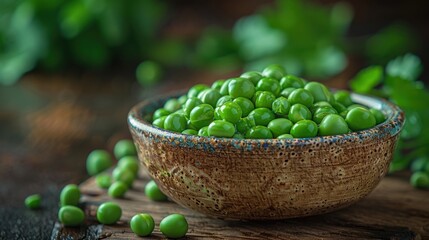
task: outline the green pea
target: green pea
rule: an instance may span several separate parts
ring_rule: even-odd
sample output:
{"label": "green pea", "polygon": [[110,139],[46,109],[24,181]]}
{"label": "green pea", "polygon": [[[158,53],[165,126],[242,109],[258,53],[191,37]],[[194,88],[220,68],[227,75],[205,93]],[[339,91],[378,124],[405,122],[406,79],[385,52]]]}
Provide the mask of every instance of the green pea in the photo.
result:
{"label": "green pea", "polygon": [[171,114],[171,112],[166,110],[167,109],[161,108],[160,108],[156,110],[153,115],[153,121],[160,118],[160,117],[165,116],[169,116],[167,115]]}
{"label": "green pea", "polygon": [[281,135],[290,133],[291,127],[292,129],[293,124],[290,120],[283,118],[279,118],[272,120],[268,125],[268,127],[271,131],[274,137],[276,138]]}
{"label": "green pea", "polygon": [[112,173],[112,176],[115,181],[120,181],[124,183],[129,187],[131,187],[136,177],[136,175],[134,171],[130,169],[124,168],[122,168],[118,166],[118,167],[115,168]]}
{"label": "green pea", "polygon": [[102,174],[98,174],[95,179],[96,181],[97,186],[104,189],[108,189],[111,185],[112,183],[112,179],[110,175],[101,173]]}
{"label": "green pea", "polygon": [[177,99],[180,105],[182,105],[186,102],[188,98],[187,95],[183,95],[181,96]]}
{"label": "green pea", "polygon": [[243,134],[245,134],[248,130],[256,125],[254,118],[251,116],[247,116],[249,117],[242,118],[236,125],[236,127],[237,131]]}
{"label": "green pea", "polygon": [[139,167],[139,161],[137,157],[135,156],[124,156],[126,157],[122,157],[118,162],[117,167],[119,168],[126,169],[130,170],[136,177],[138,175]]}
{"label": "green pea", "polygon": [[340,116],[336,114],[330,114],[326,116],[325,116],[321,122],[319,126],[319,135],[322,136],[336,135],[347,134],[349,130],[348,126],[345,120]]}
{"label": "green pea", "polygon": [[304,87],[304,89],[308,90],[314,98],[314,102],[324,101],[331,102],[333,97],[326,86],[318,82],[308,82]]}
{"label": "green pea", "polygon": [[272,106],[272,110],[276,115],[281,116],[287,116],[289,112],[291,105],[288,100],[284,97],[280,97],[273,101]]}
{"label": "green pea", "polygon": [[216,107],[214,111],[214,120],[222,120],[222,118],[220,112],[220,107]]}
{"label": "green pea", "polygon": [[332,108],[332,105],[329,103],[325,101],[321,101],[316,103],[311,107],[309,108],[312,114],[314,114],[314,112],[318,109],[322,107],[328,107]]}
{"label": "green pea", "polygon": [[235,99],[234,98],[233,102],[239,105],[242,111],[242,116],[240,117],[245,117],[255,108],[253,102],[249,99],[243,97],[239,97]]}
{"label": "green pea", "polygon": [[220,92],[222,96],[224,96],[229,94],[229,84],[232,79],[227,79],[229,80],[226,80],[222,86],[219,91]]}
{"label": "green pea", "polygon": [[[190,120],[192,125],[198,129],[207,126],[213,121],[214,115],[214,110],[212,106],[208,104],[202,104],[198,106],[197,106],[191,111],[190,116]],[[184,128],[182,131],[185,130]]]}
{"label": "green pea", "polygon": [[254,101],[256,109],[257,108],[267,108],[271,109],[272,105],[276,98],[276,97],[272,92],[266,91],[257,91],[254,97],[255,99]]}
{"label": "green pea", "polygon": [[374,108],[370,108],[369,110],[374,116],[376,120],[376,124],[379,124],[385,121],[385,117],[383,113],[379,110]]}
{"label": "green pea", "polygon": [[84,212],[79,208],[75,206],[65,206],[61,207],[58,213],[58,218],[59,220],[64,226],[69,227],[73,227],[78,226],[82,224],[85,218]]}
{"label": "green pea", "polygon": [[183,215],[179,214],[172,214],[168,216],[161,220],[160,225],[160,230],[165,237],[169,238],[181,238],[185,236],[188,230],[188,223],[186,219]]}
{"label": "green pea", "polygon": [[125,196],[125,194],[128,190],[128,186],[126,183],[119,181],[117,181],[110,185],[110,186],[108,189],[108,194],[110,197],[117,198],[121,198]]}
{"label": "green pea", "polygon": [[258,82],[262,77],[262,76],[259,72],[253,71],[248,71],[250,72],[246,72],[240,75],[242,76],[239,77],[244,78],[250,80],[255,86]]}
{"label": "green pea", "polygon": [[232,102],[234,100],[231,96],[227,95],[223,96],[218,100],[218,102],[216,103],[216,107],[219,107],[223,105],[228,102]]}
{"label": "green pea", "polygon": [[311,119],[312,117],[310,110],[305,106],[301,104],[298,103],[291,106],[288,116],[289,120],[290,120],[294,123],[295,123],[301,120]]}
{"label": "green pea", "polygon": [[412,172],[414,172],[425,171],[426,169],[429,165],[429,157],[425,156],[423,156],[413,160],[413,161],[410,168]]}
{"label": "green pea", "polygon": [[209,136],[208,130],[208,126],[204,126],[206,127],[202,127],[201,130],[200,128],[198,132],[198,136],[202,136],[207,137]]}
{"label": "green pea", "polygon": [[198,131],[194,129],[184,129],[186,130],[182,131],[182,134],[193,135],[198,135]]}
{"label": "green pea", "polygon": [[289,87],[291,88],[286,88],[281,91],[280,94],[282,96],[286,98],[288,98],[293,91],[297,89],[298,88]]}
{"label": "green pea", "polygon": [[317,124],[314,122],[310,120],[300,120],[292,126],[290,133],[290,134],[296,138],[309,138],[317,136],[318,130]]}
{"label": "green pea", "polygon": [[188,98],[197,97],[200,92],[204,90],[209,88],[210,87],[204,84],[197,84],[190,88],[187,94]]}
{"label": "green pea", "polygon": [[256,91],[266,91],[270,92],[276,96],[278,96],[280,95],[281,89],[279,81],[273,78],[266,77],[261,79],[260,79],[256,86]]}
{"label": "green pea", "polygon": [[164,122],[164,129],[175,132],[179,132],[180,133],[187,128],[187,121],[185,116],[177,113],[173,113],[166,117],[166,118]]}
{"label": "green pea", "polygon": [[168,116],[163,116],[161,117],[156,119],[152,122],[152,126],[153,125],[159,128],[164,129],[164,124],[165,120],[167,117]]}
{"label": "green pea", "polygon": [[235,128],[233,124],[227,121],[221,120],[214,120],[208,127],[208,132],[209,136],[222,137],[231,137],[233,136],[235,132]]}
{"label": "green pea", "polygon": [[273,135],[269,128],[264,126],[254,126],[246,132],[245,137],[249,139],[272,139],[273,137]]}
{"label": "green pea", "polygon": [[293,139],[294,137],[290,134],[283,134],[279,136],[278,135],[277,139]]}
{"label": "green pea", "polygon": [[357,131],[366,129],[371,128],[375,126],[376,122],[374,115],[368,110],[364,108],[358,107],[356,107],[352,109],[347,113],[346,119],[345,119],[350,129],[354,130],[352,131]]}
{"label": "green pea", "polygon": [[240,107],[237,103],[232,102],[228,102],[219,107],[219,114],[222,119],[226,121],[230,122],[234,124],[238,122],[240,119],[242,115],[242,111]]}
{"label": "green pea", "polygon": [[197,106],[201,105],[202,103],[202,102],[199,98],[193,97],[192,98],[188,98],[184,105],[183,104],[183,109],[186,116],[189,117],[192,110]]}
{"label": "green pea", "polygon": [[134,216],[133,217],[130,222],[130,227],[133,232],[137,235],[142,237],[147,236],[148,236],[153,232],[155,225],[154,218],[150,215],[145,213],[141,213]]}
{"label": "green pea", "polygon": [[124,139],[117,142],[114,147],[114,154],[117,160],[118,159],[119,159],[126,156],[133,156],[137,155],[137,151],[133,141],[132,140]]}
{"label": "green pea", "polygon": [[354,108],[359,108],[357,107],[361,108],[368,109],[367,107],[360,104],[353,104],[347,107],[348,112],[349,111]]}
{"label": "green pea", "polygon": [[429,188],[429,176],[427,173],[423,172],[417,172],[413,173],[410,179],[410,182],[413,187],[418,188],[425,188],[423,189]]}
{"label": "green pea", "polygon": [[317,123],[318,124],[320,124],[324,118],[328,115],[333,114],[337,114],[337,112],[334,108],[330,107],[320,107],[314,112],[313,117],[313,121]]}
{"label": "green pea", "polygon": [[340,103],[346,107],[347,107],[353,104],[353,102],[352,100],[349,92],[344,90],[340,90],[336,92],[335,91],[334,96],[335,100]]}
{"label": "green pea", "polygon": [[93,176],[107,169],[113,165],[111,157],[107,151],[103,150],[94,150],[88,155],[87,159],[86,164],[87,171],[89,175]]}
{"label": "green pea", "polygon": [[275,117],[274,113],[269,109],[267,108],[256,108],[249,113],[249,116],[253,118],[255,122],[256,125],[267,126],[269,122],[276,118]]}
{"label": "green pea", "polygon": [[164,109],[170,112],[174,112],[180,109],[181,107],[181,105],[179,101],[175,98],[170,98],[172,99],[167,100],[164,105]]}
{"label": "green pea", "polygon": [[314,102],[314,100],[313,96],[311,92],[305,89],[300,88],[293,91],[289,96],[288,101],[289,101],[291,105],[299,103],[302,104],[308,108],[312,106]]}
{"label": "green pea", "polygon": [[77,206],[79,202],[81,194],[79,189],[77,185],[73,184],[67,184],[62,190],[60,194],[60,202],[61,206],[71,205],[73,206]]}
{"label": "green pea", "polygon": [[340,113],[347,110],[347,108],[342,104],[338,102],[334,102],[333,101],[332,106],[338,113]]}
{"label": "green pea", "polygon": [[184,111],[182,108],[178,110],[174,112],[174,113],[186,116]]}
{"label": "green pea", "polygon": [[218,80],[214,82],[213,83],[211,87],[212,89],[216,89],[216,90],[220,91],[221,88],[225,82],[225,80]]}
{"label": "green pea", "polygon": [[232,78],[228,85],[228,91],[230,96],[234,98],[243,97],[250,99],[251,99],[255,92],[255,87],[253,83],[247,79],[243,78],[234,78],[233,80]]}
{"label": "green pea", "polygon": [[292,75],[287,75],[280,79],[280,85],[282,89],[291,88],[302,88],[306,85],[305,84],[304,80],[296,76]]}
{"label": "green pea", "polygon": [[41,196],[38,194],[34,194],[27,197],[26,196],[25,202],[25,206],[30,209],[36,209],[40,208],[41,202]]}
{"label": "green pea", "polygon": [[145,187],[145,195],[150,199],[154,201],[164,201],[168,200],[168,197],[160,190],[155,182],[155,181],[152,180],[148,182]]}
{"label": "green pea", "polygon": [[270,77],[279,80],[285,75],[286,75],[286,71],[283,66],[276,64],[274,64],[267,67],[262,71],[262,75],[266,77]]}
{"label": "green pea", "polygon": [[105,202],[98,207],[97,212],[97,219],[100,223],[105,224],[113,224],[117,222],[121,217],[122,215],[122,211],[121,207],[117,204],[113,202]]}
{"label": "green pea", "polygon": [[218,90],[212,89],[208,89],[204,90],[198,94],[198,97],[203,103],[211,105],[213,108],[216,107],[217,102],[222,96]]}

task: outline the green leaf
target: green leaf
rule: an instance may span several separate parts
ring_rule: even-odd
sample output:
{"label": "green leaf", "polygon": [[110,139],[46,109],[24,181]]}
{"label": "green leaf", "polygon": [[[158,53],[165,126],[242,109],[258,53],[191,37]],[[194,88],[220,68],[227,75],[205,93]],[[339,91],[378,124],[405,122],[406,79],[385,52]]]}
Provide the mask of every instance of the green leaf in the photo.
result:
{"label": "green leaf", "polygon": [[421,63],[420,58],[415,55],[411,54],[406,54],[406,55],[398,57],[390,61],[389,62],[386,67],[386,73],[391,76],[395,77],[399,77],[410,80],[417,80],[421,73],[423,68]]}
{"label": "green leaf", "polygon": [[356,92],[359,93],[367,93],[375,87],[382,82],[383,75],[383,71],[382,67],[377,65],[378,66],[371,66],[366,68],[362,70],[351,80],[350,85],[351,89]]}
{"label": "green leaf", "polygon": [[421,111],[426,110],[427,112],[428,107],[427,105],[429,101],[429,93],[419,81],[415,82],[399,77],[388,76],[386,78],[386,88],[388,88],[391,100],[395,102],[397,105],[406,110],[412,110]]}

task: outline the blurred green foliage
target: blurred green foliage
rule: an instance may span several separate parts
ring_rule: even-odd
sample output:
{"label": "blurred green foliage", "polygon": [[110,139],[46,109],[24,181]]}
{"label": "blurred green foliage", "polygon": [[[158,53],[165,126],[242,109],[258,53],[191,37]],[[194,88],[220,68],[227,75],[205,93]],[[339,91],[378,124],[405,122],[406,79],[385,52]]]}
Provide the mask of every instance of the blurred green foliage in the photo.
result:
{"label": "blurred green foliage", "polygon": [[347,61],[344,49],[345,40],[344,36],[352,17],[351,7],[344,3],[336,3],[330,8],[312,4],[306,1],[294,0],[278,1],[275,7],[265,9],[258,14],[246,17],[237,22],[233,30],[234,36],[240,47],[239,51],[246,63],[246,68],[259,70],[268,63],[274,62],[283,65],[290,73],[322,78],[337,74],[346,67]]}
{"label": "blurred green foliage", "polygon": [[[353,17],[352,10],[348,4],[340,2],[332,5],[322,6],[310,1],[298,0],[277,0],[275,4],[259,9],[254,14],[240,18],[230,30],[216,25],[208,27],[195,39],[175,37],[168,34],[162,34],[162,27],[170,18],[172,9],[168,1],[156,0],[139,1],[135,0],[122,1],[106,0],[73,0],[65,1],[43,0],[1,0],[0,5],[0,83],[12,84],[25,73],[35,68],[47,71],[60,71],[70,69],[113,69],[128,66],[138,66],[139,62],[151,61],[156,64],[156,72],[162,72],[163,66],[176,67],[208,68],[222,71],[240,68],[255,70],[261,70],[266,65],[277,63],[285,67],[290,73],[324,80],[339,73],[347,66],[347,57],[350,53],[364,55],[371,63],[384,64],[394,56],[407,52],[418,46],[416,38],[406,26],[399,24],[391,25],[375,34],[353,42],[345,36]],[[136,72],[136,76],[142,85],[150,85],[159,80],[162,74],[153,74],[155,68],[140,68]],[[146,69],[153,75],[150,79],[144,77]]]}
{"label": "blurred green foliage", "polygon": [[156,34],[167,10],[167,6],[163,1],[149,0],[142,1],[134,0],[124,1],[104,0],[75,0],[63,1],[41,0],[1,0],[0,5],[0,82],[7,84],[13,83],[25,72],[37,66],[49,70],[66,69],[71,67],[96,68],[102,68],[118,62],[136,62],[143,56],[150,56],[156,41]]}
{"label": "blurred green foliage", "polygon": [[419,79],[422,69],[421,61],[418,57],[412,54],[407,54],[389,61],[383,72],[381,66],[371,66],[359,72],[356,76],[350,83],[351,89],[357,92],[380,96],[387,99],[401,107],[404,111],[406,115],[406,120],[403,131],[402,130],[397,148],[389,170],[392,172],[407,168],[414,161],[423,157],[429,156],[429,124],[429,109],[427,105],[429,102],[429,90],[427,90]]}

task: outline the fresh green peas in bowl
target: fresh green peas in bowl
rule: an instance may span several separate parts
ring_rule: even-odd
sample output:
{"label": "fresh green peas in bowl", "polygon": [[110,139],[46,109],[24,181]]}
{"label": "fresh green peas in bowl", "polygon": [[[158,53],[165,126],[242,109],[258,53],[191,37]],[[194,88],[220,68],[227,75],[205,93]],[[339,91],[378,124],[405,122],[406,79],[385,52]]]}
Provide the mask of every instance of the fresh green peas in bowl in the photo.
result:
{"label": "fresh green peas in bowl", "polygon": [[[132,108],[128,116],[129,127],[138,151],[139,158],[160,190],[170,199],[186,207],[214,217],[233,219],[281,219],[325,213],[351,205],[370,193],[386,173],[393,154],[393,150],[404,122],[404,114],[397,106],[385,100],[344,91],[337,94],[319,82],[309,82],[279,70],[277,65],[275,73],[259,74],[243,74],[239,77],[227,79],[210,90],[217,102],[205,100],[204,94],[195,92],[201,88],[208,93],[209,86],[201,87],[194,86],[190,90],[146,100]],[[165,101],[184,96],[201,99],[185,105],[182,113],[174,112],[169,115],[182,115],[170,120],[168,129],[152,125],[153,113],[164,106]],[[266,77],[279,82],[273,93],[267,84],[257,84]],[[181,134],[185,129],[193,129],[199,135]],[[237,104],[242,109],[240,119]],[[277,95],[277,86],[281,89]],[[265,91],[271,93],[260,95]]]}

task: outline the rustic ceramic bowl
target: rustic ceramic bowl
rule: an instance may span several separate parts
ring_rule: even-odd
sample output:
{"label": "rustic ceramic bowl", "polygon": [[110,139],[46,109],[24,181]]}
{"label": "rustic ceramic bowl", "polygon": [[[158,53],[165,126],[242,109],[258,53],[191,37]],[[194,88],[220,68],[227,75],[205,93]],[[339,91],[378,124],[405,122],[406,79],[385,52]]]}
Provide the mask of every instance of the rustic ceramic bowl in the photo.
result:
{"label": "rustic ceramic bowl", "polygon": [[326,213],[348,206],[363,198],[373,190],[387,171],[399,133],[404,123],[404,114],[398,107],[384,100],[353,94],[353,100],[358,103],[379,109],[385,113],[387,120],[371,129],[343,135],[295,139],[274,139],[258,140],[203,137],[174,133],[153,127],[147,119],[151,119],[151,114],[169,98],[179,94],[145,101],[132,108],[128,116],[129,127],[138,150],[139,159],[163,192],[176,202],[186,207],[210,216],[227,219],[282,219]]}

